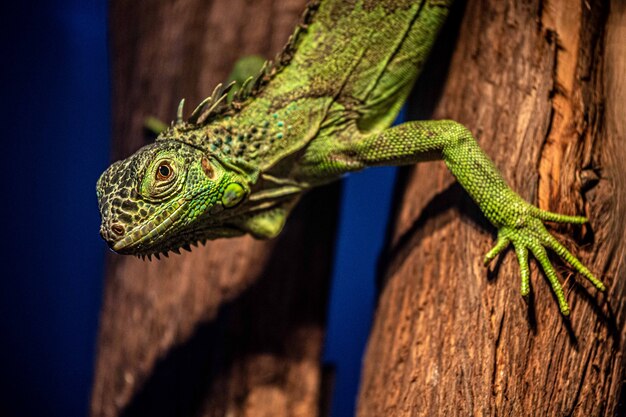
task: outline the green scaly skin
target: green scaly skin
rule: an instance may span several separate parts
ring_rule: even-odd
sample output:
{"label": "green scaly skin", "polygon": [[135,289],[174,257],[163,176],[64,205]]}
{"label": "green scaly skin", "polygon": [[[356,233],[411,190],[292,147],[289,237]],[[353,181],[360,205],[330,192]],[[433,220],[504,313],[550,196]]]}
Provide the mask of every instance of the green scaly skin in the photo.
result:
{"label": "green scaly skin", "polygon": [[198,241],[249,234],[259,238],[272,238],[280,232],[290,212],[302,194],[310,188],[336,180],[346,173],[380,165],[402,165],[441,158],[488,218],[499,229],[497,244],[485,257],[486,264],[512,243],[521,266],[521,293],[529,294],[528,251],[538,260],[549,279],[563,314],[569,314],[568,303],[545,249],[554,251],[602,291],[606,287],[544,228],[544,221],[582,224],[587,221],[584,217],[562,215],[539,210],[510,189],[486,154],[478,146],[470,131],[455,121],[414,121],[390,128],[421,69],[449,7],[448,1],[438,0],[364,0],[353,2],[327,0],[310,4],[289,43],[273,63],[267,63],[258,76],[229,96],[228,88],[219,88],[183,122],[181,101],[177,120],[152,143],[107,169],[98,182],[97,192],[102,219],[101,234],[114,251],[125,254],[148,255],[176,251]]}

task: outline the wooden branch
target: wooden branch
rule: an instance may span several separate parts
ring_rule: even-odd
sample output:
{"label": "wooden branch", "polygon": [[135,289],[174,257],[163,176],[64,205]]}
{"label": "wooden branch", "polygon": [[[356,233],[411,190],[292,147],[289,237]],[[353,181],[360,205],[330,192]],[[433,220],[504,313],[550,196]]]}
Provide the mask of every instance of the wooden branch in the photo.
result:
{"label": "wooden branch", "polygon": [[[626,246],[626,148],[622,145],[626,134],[626,41],[626,7],[623,2],[549,0],[477,0],[457,5],[443,40],[436,46],[435,58],[417,88],[437,84],[436,74],[444,74],[443,90],[434,110],[434,118],[452,118],[467,125],[516,191],[542,208],[569,214],[586,214],[592,222],[585,228],[550,225],[550,229],[608,284],[607,296],[599,295],[591,286],[564,266],[558,267],[572,309],[571,320],[561,316],[547,281],[533,262],[532,293],[527,304],[519,294],[520,274],[514,254],[509,251],[491,274],[482,265],[483,257],[493,243],[496,234],[442,164],[424,164],[409,171],[392,236],[379,305],[366,356],[358,409],[358,416],[607,416],[624,415],[624,366]],[[455,21],[460,21],[457,38],[448,36],[455,33]]]}
{"label": "wooden branch", "polygon": [[[262,242],[247,238],[215,241],[184,255],[150,263],[112,253],[109,257],[91,409],[91,416],[318,416],[320,395],[320,358],[325,319],[329,272],[333,246],[339,187],[335,186],[308,195],[293,214],[282,236],[274,241]],[[125,157],[148,142],[142,125],[148,115],[170,121],[174,116],[179,99],[185,97],[190,108],[210,93],[215,85],[225,79],[236,59],[251,53],[272,56],[281,49],[304,8],[305,1],[192,0],[145,2],[113,0],[110,7],[113,97],[113,152],[115,159]]]}

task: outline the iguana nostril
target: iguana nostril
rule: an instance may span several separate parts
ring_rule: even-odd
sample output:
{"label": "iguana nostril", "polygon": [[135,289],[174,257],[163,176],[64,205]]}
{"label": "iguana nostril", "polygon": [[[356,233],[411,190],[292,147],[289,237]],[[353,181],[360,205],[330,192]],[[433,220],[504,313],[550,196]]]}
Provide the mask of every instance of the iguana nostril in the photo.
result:
{"label": "iguana nostril", "polygon": [[113,224],[111,227],[112,232],[119,236],[121,236],[124,234],[124,230],[125,230],[123,226],[119,224]]}

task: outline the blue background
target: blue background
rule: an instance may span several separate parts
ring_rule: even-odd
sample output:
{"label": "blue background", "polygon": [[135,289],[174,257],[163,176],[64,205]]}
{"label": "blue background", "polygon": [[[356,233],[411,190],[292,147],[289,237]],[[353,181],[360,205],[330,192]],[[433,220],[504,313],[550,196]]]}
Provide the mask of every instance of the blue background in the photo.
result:
{"label": "blue background", "polygon": [[2,276],[0,280],[0,332],[2,336],[0,366],[3,387],[0,391],[0,415],[13,417],[48,416],[70,417],[86,415],[91,387],[99,310],[102,296],[104,247],[98,234],[99,218],[95,196],[95,182],[109,160],[110,107],[106,34],[106,1],[63,0],[32,3],[8,2],[12,10],[6,11],[6,1],[2,13],[2,95],[3,139],[5,171],[2,182],[3,221]]}
{"label": "blue background", "polygon": [[[103,287],[103,258],[105,247],[98,235],[99,220],[95,197],[95,181],[108,164],[110,131],[110,90],[107,49],[107,3],[103,0],[48,0],[21,6],[13,2],[2,14],[2,102],[4,162],[2,181],[3,238],[2,243],[2,278],[0,282],[1,387],[0,392],[0,416],[21,416],[73,417],[87,415],[93,372],[98,319]],[[336,366],[336,387],[332,409],[335,417],[352,415],[357,391],[362,353],[370,326],[375,296],[374,288],[376,264],[384,237],[395,172],[392,168],[382,168],[351,176],[345,181],[329,315],[328,337],[323,360]]]}

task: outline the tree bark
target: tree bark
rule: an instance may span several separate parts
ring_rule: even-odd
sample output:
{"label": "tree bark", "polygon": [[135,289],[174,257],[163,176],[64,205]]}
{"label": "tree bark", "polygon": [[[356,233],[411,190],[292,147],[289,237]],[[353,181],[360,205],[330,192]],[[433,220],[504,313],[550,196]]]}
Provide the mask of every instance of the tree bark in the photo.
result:
{"label": "tree bark", "polygon": [[[490,273],[482,265],[483,256],[495,242],[495,232],[442,164],[423,164],[407,172],[387,255],[375,322],[367,349],[358,408],[358,416],[528,416],[624,416],[625,283],[626,156],[626,117],[626,7],[624,1],[517,0],[475,0],[456,5],[427,71],[418,84],[418,97],[438,97],[431,115],[423,106],[417,113],[424,118],[452,118],[467,125],[516,191],[541,208],[568,214],[586,214],[591,220],[587,227],[549,226],[608,286],[607,295],[601,295],[581,277],[575,275],[554,257],[572,309],[571,318],[562,317],[547,280],[532,261],[532,293],[527,303],[519,294],[520,274],[515,255],[510,250]],[[441,85],[441,91],[429,91],[429,85]]]}
{"label": "tree bark", "polygon": [[[91,416],[317,416],[322,396],[320,362],[339,188],[335,186],[309,194],[293,214],[279,240],[260,242],[248,237],[212,242],[183,255],[149,263],[130,257],[109,254],[94,385],[91,404]],[[186,97],[188,103],[196,103],[209,94],[217,83],[225,80],[236,59],[247,54],[275,55],[281,49],[304,8],[305,0],[274,1],[214,0],[177,0],[141,2],[112,0],[110,12],[113,101],[113,159],[125,157],[148,142],[142,126],[146,117],[153,115],[163,120],[172,120],[179,98]]]}

